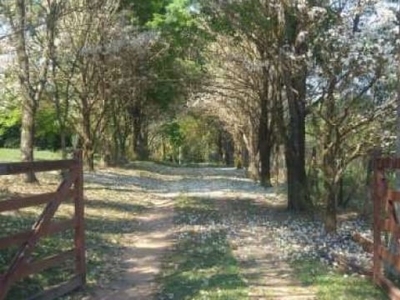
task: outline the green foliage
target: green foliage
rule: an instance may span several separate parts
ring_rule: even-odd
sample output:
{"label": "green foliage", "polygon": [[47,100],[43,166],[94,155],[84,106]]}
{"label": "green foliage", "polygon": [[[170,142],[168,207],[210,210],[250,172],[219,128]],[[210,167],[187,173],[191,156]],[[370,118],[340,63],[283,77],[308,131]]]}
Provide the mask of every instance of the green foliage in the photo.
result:
{"label": "green foliage", "polygon": [[172,0],[149,0],[145,1],[141,0],[122,0],[120,4],[120,8],[128,10],[131,12],[131,22],[140,26],[145,26],[149,22],[153,20],[155,14],[161,14],[165,13],[166,6]]}
{"label": "green foliage", "polygon": [[15,99],[9,99],[6,98],[5,106],[0,108],[0,147],[14,148],[19,146],[20,133],[21,119],[21,112],[18,101]]}
{"label": "green foliage", "polygon": [[185,142],[183,146],[183,152],[184,157],[190,161],[199,162],[208,162],[211,155],[216,152],[217,145],[216,145],[218,134],[218,129],[215,124],[214,125],[210,119],[193,116],[187,116],[182,118],[180,122],[185,138]]}
{"label": "green foliage", "polygon": [[180,147],[182,144],[184,140],[184,136],[179,123],[175,120],[171,122],[163,125],[162,128],[162,135],[163,135],[169,140],[170,144],[174,147]]}
{"label": "green foliage", "polygon": [[[211,119],[190,115],[186,115],[178,118],[161,126],[160,130],[157,134],[161,135],[164,143],[164,147],[166,146],[167,153],[165,153],[166,158],[170,158],[174,161],[178,161],[179,150],[182,159],[185,163],[196,162],[209,162],[213,159],[209,159],[217,152],[217,145],[219,130],[218,124],[215,124]],[[213,162],[217,162],[214,158]]]}
{"label": "green foliage", "polygon": [[36,117],[36,130],[35,134],[36,140],[36,146],[40,149],[47,149],[56,150],[60,148],[60,138],[59,133],[60,131],[55,110],[53,107],[47,106],[39,110]]}

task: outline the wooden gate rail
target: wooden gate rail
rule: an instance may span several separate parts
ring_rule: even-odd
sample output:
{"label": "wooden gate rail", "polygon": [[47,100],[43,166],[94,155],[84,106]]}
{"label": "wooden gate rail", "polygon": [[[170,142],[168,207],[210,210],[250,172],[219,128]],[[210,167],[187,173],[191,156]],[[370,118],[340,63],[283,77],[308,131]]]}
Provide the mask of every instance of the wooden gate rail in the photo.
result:
{"label": "wooden gate rail", "polygon": [[[13,246],[19,247],[6,272],[0,275],[0,300],[4,300],[13,284],[17,281],[30,275],[35,274],[70,260],[74,260],[74,276],[69,281],[44,291],[29,299],[54,299],[84,285],[86,278],[84,227],[83,177],[82,158],[82,151],[77,151],[74,155],[73,159],[69,160],[11,163],[0,163],[0,175],[12,175],[25,173],[28,171],[39,172],[59,170],[68,170],[67,174],[55,192],[16,198],[0,201],[0,213],[38,205],[46,204],[45,208],[30,230],[9,235],[0,239],[0,250]],[[37,261],[32,259],[32,254],[40,239],[70,229],[74,229],[74,248]],[[51,221],[60,205],[72,198],[74,202],[74,215],[71,220],[63,221]]]}
{"label": "wooden gate rail", "polygon": [[400,289],[395,286],[391,281],[384,276],[383,269],[383,262],[390,265],[400,272],[400,253],[392,254],[382,241],[382,232],[389,232],[392,238],[399,246],[400,230],[400,224],[396,214],[395,203],[400,201],[400,192],[389,189],[388,183],[385,174],[385,170],[396,171],[400,171],[400,159],[387,157],[385,158],[375,158],[373,164],[374,168],[373,187],[373,202],[374,206],[373,219],[373,267],[372,274],[374,282],[386,290],[390,299],[400,300]]}

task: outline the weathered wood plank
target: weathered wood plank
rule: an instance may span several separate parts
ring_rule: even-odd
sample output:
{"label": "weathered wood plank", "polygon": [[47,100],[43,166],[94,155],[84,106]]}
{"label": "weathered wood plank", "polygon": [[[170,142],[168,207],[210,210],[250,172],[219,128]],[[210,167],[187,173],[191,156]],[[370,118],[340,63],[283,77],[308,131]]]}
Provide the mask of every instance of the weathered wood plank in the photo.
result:
{"label": "weathered wood plank", "polygon": [[400,272],[400,255],[394,255],[387,250],[384,246],[381,246],[379,250],[379,252],[380,258],[388,262]]}
{"label": "weathered wood plank", "polygon": [[380,249],[382,244],[381,235],[381,218],[382,204],[381,200],[382,190],[382,184],[385,178],[384,173],[375,165],[374,173],[373,190],[373,196],[372,194],[373,202],[373,207],[374,211],[373,218],[373,224],[374,228],[373,237],[373,243],[374,247],[373,252],[373,276],[374,282],[381,274],[381,268],[382,264],[380,255]]}
{"label": "weathered wood plank", "polygon": [[377,169],[400,169],[400,158],[392,157],[378,157],[380,158],[376,158],[374,162]]}
{"label": "weathered wood plank", "polygon": [[77,164],[76,160],[58,160],[56,161],[42,161],[28,162],[6,163],[0,163],[0,175],[13,175],[26,173],[28,171],[41,172],[57,170],[68,169],[73,167]]}
{"label": "weathered wood plank", "polygon": [[374,281],[375,283],[384,290],[387,294],[389,299],[394,300],[400,300],[400,289],[396,287],[393,283],[382,275],[378,276],[374,279]]}
{"label": "weathered wood plank", "polygon": [[368,252],[369,253],[373,253],[374,247],[373,241],[364,237],[360,234],[358,233],[356,233],[352,235],[353,240],[360,244],[364,251]]}
{"label": "weathered wood plank", "polygon": [[[56,197],[57,193],[55,192],[50,192],[52,193],[48,193],[28,196],[24,197],[12,198],[8,200],[0,201],[0,213],[2,212],[20,209],[28,207],[40,205],[48,203],[50,201]],[[71,198],[74,194],[72,190],[70,190],[69,194],[65,197],[67,198]]]}
{"label": "weathered wood plank", "polygon": [[345,272],[352,271],[350,272],[355,272],[359,274],[367,276],[372,277],[372,270],[368,269],[366,269],[363,267],[355,263],[348,260],[344,255],[338,254],[334,254],[334,259],[338,264],[340,269]]}
{"label": "weathered wood plank", "polygon": [[[85,258],[84,233],[83,173],[82,158],[82,151],[76,151],[72,160],[47,161],[14,163],[0,163],[0,175],[9,175],[26,173],[28,171],[39,172],[70,169],[70,171],[58,188],[56,193],[51,193],[11,199],[0,202],[0,212],[48,203],[39,218],[29,231],[22,232],[0,239],[0,249],[13,245],[21,245],[6,273],[0,275],[0,300],[4,299],[13,283],[18,280],[29,275],[34,274],[68,261],[75,261],[75,276],[69,281],[48,289],[30,298],[36,300],[53,300],[84,285],[86,273]],[[74,248],[56,255],[32,262],[32,251],[41,237],[63,231],[68,229],[75,229]],[[59,206],[67,198],[74,198],[75,208],[75,214],[72,220],[60,222],[50,222]],[[72,192],[71,185],[76,186]]]}
{"label": "weathered wood plank", "polygon": [[387,192],[387,196],[386,197],[388,201],[399,202],[400,202],[400,191],[396,191],[396,190],[389,189]]}
{"label": "weathered wood plank", "polygon": [[[17,245],[18,246],[22,245],[32,234],[32,230],[28,230],[26,231],[17,233],[6,237],[0,238],[0,250],[13,246]],[[58,222],[52,222],[48,228],[41,233],[40,237],[49,236],[70,229],[72,230],[74,227],[74,223],[75,223],[74,219]]]}
{"label": "weathered wood plank", "polygon": [[28,299],[29,300],[51,300],[56,299],[81,287],[82,286],[84,281],[81,275],[77,275],[67,282],[63,283],[59,285],[48,289]]}
{"label": "weathered wood plank", "polygon": [[49,268],[59,265],[64,262],[70,260],[74,259],[74,253],[75,253],[73,249],[67,251],[65,251],[53,256],[45,258],[41,260],[30,263],[23,266],[19,269],[17,273],[19,277],[15,279],[18,280],[33,274],[39,273]]}
{"label": "weathered wood plank", "polygon": [[80,167],[79,166],[77,177],[74,183],[75,192],[75,233],[74,237],[75,253],[75,268],[76,274],[82,274],[84,282],[86,277],[86,268],[85,245],[85,239],[84,216],[84,207],[83,184],[83,170],[82,153],[77,153],[74,157],[78,163]]}
{"label": "weathered wood plank", "polygon": [[71,186],[75,181],[77,177],[77,173],[75,169],[74,172],[70,172],[60,185],[57,190],[57,196],[51,201],[47,205],[43,211],[39,219],[37,220],[32,229],[32,233],[26,241],[17,252],[3,279],[0,283],[0,299],[4,298],[11,286],[11,285],[15,280],[20,278],[19,273],[25,266],[30,257],[33,250],[43,232],[48,228],[51,223],[51,219],[52,219],[62,201],[70,191]]}

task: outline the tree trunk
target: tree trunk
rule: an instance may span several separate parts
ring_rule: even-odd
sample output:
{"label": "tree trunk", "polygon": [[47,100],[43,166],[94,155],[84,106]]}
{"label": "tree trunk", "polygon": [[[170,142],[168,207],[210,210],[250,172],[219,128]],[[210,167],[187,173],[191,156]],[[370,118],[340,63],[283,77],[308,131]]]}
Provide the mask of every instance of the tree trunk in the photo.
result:
{"label": "tree trunk", "polygon": [[337,210],[336,212],[337,206],[336,202],[337,196],[336,192],[337,186],[338,185],[333,185],[333,186],[329,184],[326,185],[327,195],[326,203],[325,226],[325,231],[328,233],[334,233],[336,232],[337,224]]}
{"label": "tree trunk", "polygon": [[260,148],[260,162],[261,166],[260,175],[260,184],[265,187],[270,187],[272,186],[271,181],[271,156],[272,148],[270,144],[266,141],[262,141],[262,145]]}
{"label": "tree trunk", "polygon": [[60,139],[61,149],[62,159],[67,159],[67,154],[68,156],[67,149],[67,145],[65,129],[61,128],[60,129]]}
{"label": "tree trunk", "polygon": [[[36,112],[36,104],[30,101],[24,100],[23,106],[22,117],[21,139],[20,144],[21,151],[22,157],[22,161],[28,162],[32,162],[34,159],[34,144],[35,128],[35,124],[34,120]],[[25,182],[30,183],[34,183],[38,182],[34,172],[29,170],[25,175]]]}
{"label": "tree trunk", "polygon": [[[261,185],[267,187],[271,187],[271,164],[270,162],[271,158],[272,146],[271,142],[272,142],[269,118],[269,114],[271,95],[274,92],[270,88],[270,78],[269,70],[265,66],[263,69],[263,83],[262,92],[260,95],[260,104],[261,108],[260,121],[258,131],[258,149],[260,160],[260,172],[259,176]],[[263,51],[261,51],[261,55],[264,55]]]}
{"label": "tree trunk", "polygon": [[[288,136],[286,143],[286,147],[285,154],[287,170],[288,196],[288,210],[303,211],[308,210],[312,207],[310,198],[308,194],[306,173],[305,166],[305,116],[295,109],[289,113],[291,113]],[[299,104],[293,104],[296,106]]]}
{"label": "tree trunk", "polygon": [[289,112],[289,120],[287,137],[286,142],[286,160],[287,168],[288,190],[288,209],[293,210],[308,210],[312,208],[312,203],[308,194],[305,161],[305,123],[306,111],[305,107],[306,87],[306,72],[305,67],[294,74],[290,74],[290,80],[286,80],[286,88]]}
{"label": "tree trunk", "polygon": [[257,145],[258,137],[254,133],[250,133],[248,138],[244,133],[243,136],[243,140],[247,150],[248,157],[247,172],[247,176],[251,179],[255,181],[259,181],[260,179],[260,167],[259,148]]}
{"label": "tree trunk", "polygon": [[254,156],[253,151],[249,152],[249,164],[247,168],[247,174],[249,178],[255,181],[258,181],[259,179],[259,161],[255,154]]}
{"label": "tree trunk", "polygon": [[270,187],[272,186],[271,181],[271,162],[270,164],[272,148],[270,135],[268,115],[267,103],[263,103],[261,111],[261,116],[259,132],[258,139],[259,148],[260,166],[259,177],[261,186]]}
{"label": "tree trunk", "polygon": [[84,108],[83,115],[82,114],[83,118],[82,124],[83,130],[83,156],[85,164],[90,172],[94,171],[94,146],[91,128],[91,123],[90,114],[88,110]]}
{"label": "tree trunk", "polygon": [[234,142],[235,147],[234,148],[234,165],[237,169],[241,169],[244,167],[243,164],[243,153],[244,145],[241,134],[236,134],[234,137],[235,141]]}
{"label": "tree trunk", "polygon": [[94,171],[94,150],[93,145],[91,141],[85,140],[83,146],[83,155],[85,163],[89,171],[92,172]]}
{"label": "tree trunk", "polygon": [[131,112],[133,124],[133,151],[137,159],[144,160],[148,159],[149,155],[148,147],[147,142],[147,129],[144,123],[144,118],[143,113],[138,103],[132,108]]}
{"label": "tree trunk", "polygon": [[234,163],[234,159],[235,147],[231,138],[227,136],[225,136],[224,143],[224,162],[226,166],[232,166]]}
{"label": "tree trunk", "polygon": [[[108,138],[105,138],[102,143],[101,161],[101,165],[104,167],[110,167],[112,164],[113,166],[112,155],[112,149],[110,141],[109,142]],[[105,132],[104,134],[106,135]]]}
{"label": "tree trunk", "polygon": [[161,144],[162,148],[161,146],[162,156],[162,161],[166,161],[166,145],[164,139],[164,137],[162,137],[162,146]]}

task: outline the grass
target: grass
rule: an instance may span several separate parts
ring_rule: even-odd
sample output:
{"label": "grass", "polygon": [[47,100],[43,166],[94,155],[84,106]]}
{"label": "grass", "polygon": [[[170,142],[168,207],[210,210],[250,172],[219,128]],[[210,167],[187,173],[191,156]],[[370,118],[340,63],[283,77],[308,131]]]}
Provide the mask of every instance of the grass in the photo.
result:
{"label": "grass", "polygon": [[313,287],[317,292],[317,299],[322,300],[345,300],[349,299],[356,300],[371,300],[388,299],[383,292],[383,291],[373,285],[371,281],[358,275],[349,275],[340,273],[325,265],[315,260],[299,260],[292,263],[292,266],[302,283],[307,286]]}
{"label": "grass", "polygon": [[[19,149],[0,148],[0,162],[16,162],[21,160],[21,153]],[[61,154],[57,152],[55,152],[44,150],[35,150],[34,152],[34,156],[35,160],[54,160],[59,159],[61,158]]]}
{"label": "grass", "polygon": [[195,300],[206,299],[224,299],[228,300],[243,299],[247,298],[247,287],[240,273],[239,265],[233,255],[228,242],[225,230],[214,225],[220,223],[221,217],[211,200],[195,198],[180,197],[177,199],[175,224],[182,228],[177,238],[175,249],[167,256],[163,272],[158,279],[162,285],[162,290],[157,299],[191,299]]}

